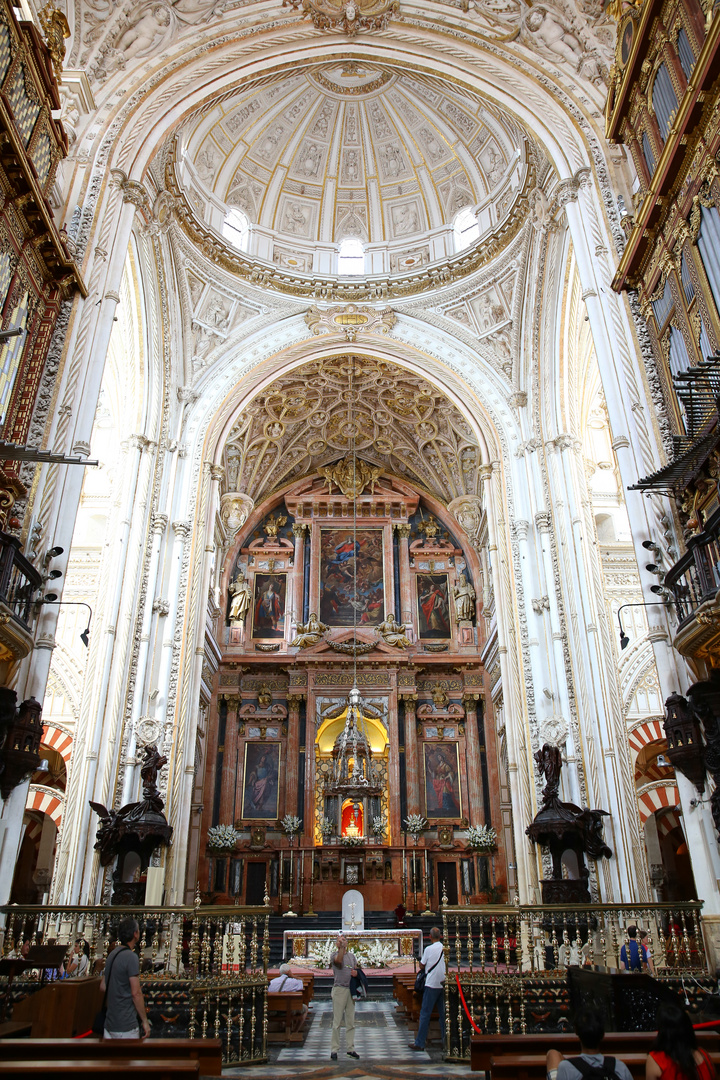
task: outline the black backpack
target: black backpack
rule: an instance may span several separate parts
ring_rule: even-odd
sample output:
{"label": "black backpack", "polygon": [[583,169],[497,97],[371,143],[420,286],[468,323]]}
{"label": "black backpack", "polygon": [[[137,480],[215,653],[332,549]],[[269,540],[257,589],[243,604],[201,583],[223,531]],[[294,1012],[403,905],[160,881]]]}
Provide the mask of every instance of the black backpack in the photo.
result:
{"label": "black backpack", "polygon": [[613,1057],[604,1057],[601,1066],[589,1064],[583,1057],[577,1057],[568,1059],[570,1064],[580,1072],[585,1080],[615,1080],[615,1071],[616,1059]]}

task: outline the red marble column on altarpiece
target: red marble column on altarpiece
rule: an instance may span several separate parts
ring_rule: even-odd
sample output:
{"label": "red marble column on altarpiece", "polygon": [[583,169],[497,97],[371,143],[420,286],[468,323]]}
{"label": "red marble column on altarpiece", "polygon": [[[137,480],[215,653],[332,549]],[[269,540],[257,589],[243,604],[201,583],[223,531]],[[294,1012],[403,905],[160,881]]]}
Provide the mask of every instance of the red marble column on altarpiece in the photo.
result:
{"label": "red marble column on altarpiece", "polygon": [[219,824],[234,824],[235,791],[238,780],[236,764],[238,741],[238,712],[241,699],[237,696],[224,696],[227,706],[223,762],[223,770],[221,782],[220,817]]}
{"label": "red marble column on altarpiece", "polygon": [[300,704],[303,699],[297,695],[288,695],[287,702],[288,715],[287,722],[288,727],[287,744],[287,756],[285,772],[285,814],[297,815],[299,747],[299,718]]}
{"label": "red marble column on altarpiece", "polygon": [[475,825],[482,824],[484,815],[483,808],[480,751],[477,724],[477,706],[478,694],[464,694],[463,703],[465,710],[465,725],[467,776],[469,807],[468,817],[470,824]]}
{"label": "red marble column on altarpiece", "polygon": [[416,814],[420,812],[418,761],[418,749],[416,715],[416,709],[417,695],[404,695],[405,709],[405,754],[407,801],[407,814]]}

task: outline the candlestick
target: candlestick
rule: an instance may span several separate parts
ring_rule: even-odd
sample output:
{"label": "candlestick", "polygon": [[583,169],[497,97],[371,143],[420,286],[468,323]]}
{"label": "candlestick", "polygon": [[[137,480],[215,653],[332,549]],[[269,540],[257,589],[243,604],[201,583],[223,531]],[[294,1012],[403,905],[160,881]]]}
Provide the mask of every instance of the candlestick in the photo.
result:
{"label": "candlestick", "polygon": [[300,913],[302,916],[304,903],[304,847],[301,850],[300,888],[300,896],[299,901]]}
{"label": "candlestick", "polygon": [[429,903],[429,886],[428,853],[427,848],[424,848],[425,887],[426,910],[423,913],[423,915],[431,915],[434,913],[430,910]]}

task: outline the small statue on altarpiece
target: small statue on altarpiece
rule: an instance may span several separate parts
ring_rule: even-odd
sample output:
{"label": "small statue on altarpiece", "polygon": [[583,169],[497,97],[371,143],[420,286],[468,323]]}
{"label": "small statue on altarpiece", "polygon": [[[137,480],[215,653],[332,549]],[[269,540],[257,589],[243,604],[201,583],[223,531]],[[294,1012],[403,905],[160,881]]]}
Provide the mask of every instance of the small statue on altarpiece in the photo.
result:
{"label": "small statue on altarpiece", "polygon": [[387,618],[376,627],[376,631],[387,645],[398,648],[406,648],[412,644],[405,633],[406,625],[397,623],[393,614],[388,614]]}
{"label": "small statue on altarpiece", "polygon": [[323,639],[324,635],[330,628],[319,620],[316,612],[311,612],[309,618],[308,623],[304,624],[298,623],[296,627],[296,636],[291,643],[292,647],[308,648],[320,643]]}
{"label": "small statue on altarpiece", "polygon": [[229,614],[229,620],[234,623],[240,623],[244,622],[252,600],[252,594],[250,584],[245,578],[241,569],[240,569],[234,581],[232,581],[229,587],[229,591],[232,597]]}
{"label": "small statue on altarpiece", "polygon": [[475,613],[475,608],[476,594],[472,584],[468,581],[464,571],[459,574],[458,582],[454,588],[453,593],[456,611],[456,617],[458,622],[469,621],[473,620]]}

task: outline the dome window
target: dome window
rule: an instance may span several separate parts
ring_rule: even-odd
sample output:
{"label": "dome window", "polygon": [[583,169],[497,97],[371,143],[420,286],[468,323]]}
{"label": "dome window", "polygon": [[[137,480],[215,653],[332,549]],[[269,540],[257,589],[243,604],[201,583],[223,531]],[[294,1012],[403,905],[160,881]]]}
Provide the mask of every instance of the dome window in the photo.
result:
{"label": "dome window", "polygon": [[362,275],[365,270],[365,252],[363,244],[357,237],[347,237],[340,243],[338,251],[338,275],[343,276],[349,276]]}
{"label": "dome window", "polygon": [[454,231],[455,251],[461,251],[468,247],[479,238],[480,230],[475,214],[472,209],[468,207],[460,211],[456,217],[454,223]]}
{"label": "dome window", "polygon": [[249,220],[245,214],[239,209],[233,208],[226,215],[223,225],[223,236],[235,247],[241,250],[246,250],[250,225]]}

